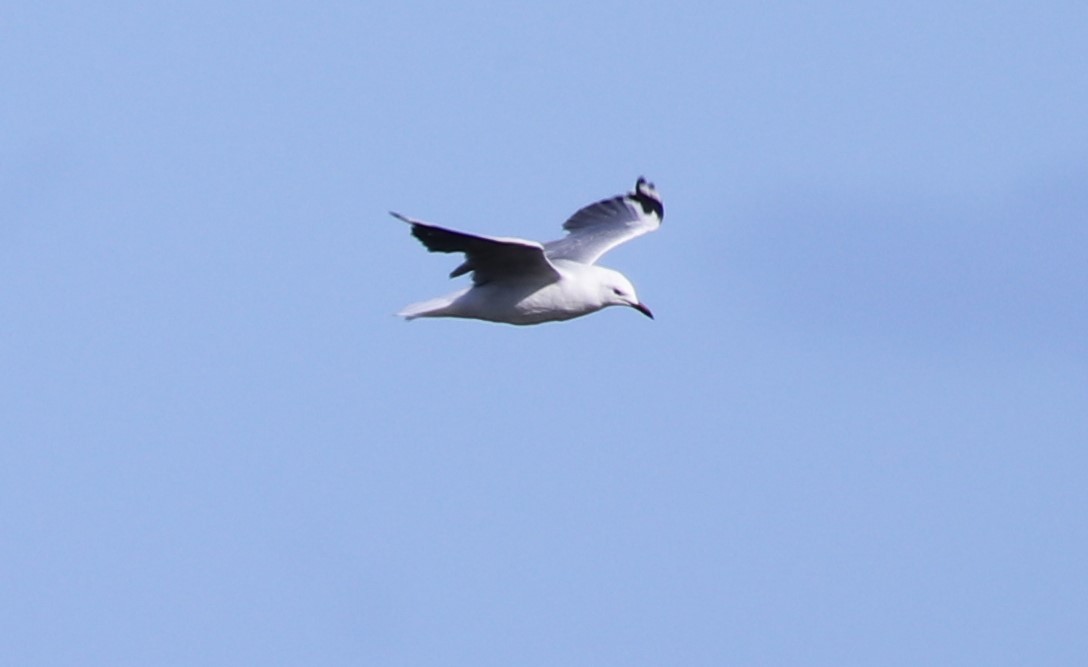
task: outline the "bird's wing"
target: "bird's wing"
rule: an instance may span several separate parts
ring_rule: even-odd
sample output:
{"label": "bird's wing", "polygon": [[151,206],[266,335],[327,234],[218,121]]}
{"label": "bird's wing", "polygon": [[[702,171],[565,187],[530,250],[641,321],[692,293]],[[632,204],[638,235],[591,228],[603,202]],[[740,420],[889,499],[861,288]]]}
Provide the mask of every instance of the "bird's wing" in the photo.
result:
{"label": "bird's wing", "polygon": [[607,251],[626,241],[659,228],[664,214],[663,204],[653,184],[640,177],[633,192],[599,201],[580,209],[564,223],[563,227],[568,233],[564,238],[546,243],[544,247],[549,259],[564,259],[592,265]]}
{"label": "bird's wing", "polygon": [[465,253],[466,260],[450,274],[451,278],[473,271],[473,282],[478,285],[494,280],[530,278],[547,282],[558,280],[561,276],[545,255],[543,246],[539,243],[521,239],[478,236],[439,227],[392,211],[393,216],[412,225],[412,233],[430,252]]}

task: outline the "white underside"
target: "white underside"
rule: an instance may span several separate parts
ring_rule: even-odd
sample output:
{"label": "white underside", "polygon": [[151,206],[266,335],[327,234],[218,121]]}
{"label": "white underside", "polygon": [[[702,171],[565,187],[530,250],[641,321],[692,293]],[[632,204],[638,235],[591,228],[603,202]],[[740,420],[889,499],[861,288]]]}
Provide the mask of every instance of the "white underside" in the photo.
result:
{"label": "white underside", "polygon": [[441,297],[413,304],[397,314],[409,320],[424,317],[450,317],[475,319],[519,325],[527,325],[566,320],[595,312],[610,304],[602,302],[597,282],[591,278],[600,268],[572,264],[566,267],[560,280],[546,283],[531,281],[495,281],[466,289]]}

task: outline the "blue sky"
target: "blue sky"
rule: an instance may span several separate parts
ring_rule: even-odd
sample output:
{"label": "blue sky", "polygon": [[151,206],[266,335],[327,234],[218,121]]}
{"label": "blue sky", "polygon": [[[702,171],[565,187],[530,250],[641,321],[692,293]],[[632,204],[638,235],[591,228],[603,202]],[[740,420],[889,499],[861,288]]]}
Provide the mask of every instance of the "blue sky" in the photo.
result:
{"label": "blue sky", "polygon": [[[617,2],[485,3],[185,3],[56,3],[9,6],[0,25],[0,437],[0,663],[16,665],[725,665],[1072,665],[1088,660],[1086,314],[1088,247],[1088,12],[1083,3],[683,3],[648,7]],[[630,189],[640,174],[656,182],[667,206],[663,229],[609,253],[604,263],[628,274],[657,320],[620,308],[566,323],[523,328],[464,321],[401,321],[390,314],[410,302],[451,291],[455,258],[427,254],[387,209],[465,230],[548,240],[576,207]]]}

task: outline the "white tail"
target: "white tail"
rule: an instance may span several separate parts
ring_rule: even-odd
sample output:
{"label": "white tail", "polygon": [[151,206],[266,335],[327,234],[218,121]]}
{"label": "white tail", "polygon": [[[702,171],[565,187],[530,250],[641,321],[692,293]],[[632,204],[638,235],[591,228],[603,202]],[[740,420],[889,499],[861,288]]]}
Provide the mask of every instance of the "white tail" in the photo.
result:
{"label": "white tail", "polygon": [[422,317],[437,317],[450,316],[449,308],[457,298],[464,294],[467,289],[456,293],[412,304],[406,307],[396,314],[408,320],[411,320]]}

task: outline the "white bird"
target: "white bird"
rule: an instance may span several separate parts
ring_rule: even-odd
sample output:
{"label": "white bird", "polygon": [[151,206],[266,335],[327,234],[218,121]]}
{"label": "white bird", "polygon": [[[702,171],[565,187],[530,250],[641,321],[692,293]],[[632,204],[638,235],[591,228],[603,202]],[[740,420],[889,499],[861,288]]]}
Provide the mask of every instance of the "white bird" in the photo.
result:
{"label": "white bird", "polygon": [[594,264],[604,253],[622,243],[660,227],[664,211],[662,202],[652,183],[639,177],[633,192],[599,201],[580,209],[563,224],[567,236],[544,244],[524,239],[478,236],[447,229],[391,212],[393,216],[411,225],[413,235],[432,252],[465,253],[466,260],[450,274],[451,278],[472,272],[473,285],[450,295],[410,305],[397,314],[408,320],[423,317],[458,317],[521,325],[565,320],[589,314],[610,306],[629,306],[653,319],[650,309],[640,302],[630,281],[622,273]]}

